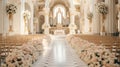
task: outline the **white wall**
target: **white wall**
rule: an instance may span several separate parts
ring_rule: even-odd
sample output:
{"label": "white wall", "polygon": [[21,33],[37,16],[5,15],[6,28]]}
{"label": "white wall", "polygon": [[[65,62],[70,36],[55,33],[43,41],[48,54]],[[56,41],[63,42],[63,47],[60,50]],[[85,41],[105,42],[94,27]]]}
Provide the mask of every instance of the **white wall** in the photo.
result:
{"label": "white wall", "polygon": [[21,12],[20,8],[20,4],[18,4],[17,7],[17,12],[14,16],[13,25],[14,34],[20,34],[20,12]]}
{"label": "white wall", "polygon": [[3,0],[0,0],[0,34],[2,34],[3,30],[3,8],[2,10],[3,6]]}
{"label": "white wall", "polygon": [[17,9],[16,14],[13,15],[13,32],[12,33],[13,35],[18,34],[24,34],[24,26],[23,13],[25,9],[24,7],[26,7],[24,5],[26,1],[30,6],[31,10],[31,17],[32,15],[31,20],[31,25],[30,23],[31,27],[31,32],[33,32],[33,10],[34,12],[32,0],[25,0],[27,1],[23,0],[0,0],[0,34],[4,33],[2,34],[6,35],[7,33],[9,35],[10,34],[9,29],[9,21],[8,16],[6,12],[6,5],[9,3],[13,4],[17,6]]}

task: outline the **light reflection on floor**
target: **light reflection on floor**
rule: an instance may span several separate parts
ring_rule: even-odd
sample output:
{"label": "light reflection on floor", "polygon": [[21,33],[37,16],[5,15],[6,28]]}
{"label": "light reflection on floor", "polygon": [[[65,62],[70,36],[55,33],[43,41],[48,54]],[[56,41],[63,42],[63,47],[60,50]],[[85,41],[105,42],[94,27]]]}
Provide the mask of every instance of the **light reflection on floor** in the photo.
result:
{"label": "light reflection on floor", "polygon": [[82,61],[81,61],[72,48],[67,44],[65,40],[65,36],[52,36],[53,41],[52,42],[49,46],[46,47],[46,49],[44,49],[44,51],[42,55],[41,55],[36,63],[34,63],[32,67],[87,67],[87,65]]}
{"label": "light reflection on floor", "polygon": [[64,64],[66,60],[66,51],[64,45],[65,45],[64,41],[60,40],[56,40],[53,42],[56,42],[52,45],[54,45],[53,50],[54,51],[53,54],[56,62],[60,64]]}

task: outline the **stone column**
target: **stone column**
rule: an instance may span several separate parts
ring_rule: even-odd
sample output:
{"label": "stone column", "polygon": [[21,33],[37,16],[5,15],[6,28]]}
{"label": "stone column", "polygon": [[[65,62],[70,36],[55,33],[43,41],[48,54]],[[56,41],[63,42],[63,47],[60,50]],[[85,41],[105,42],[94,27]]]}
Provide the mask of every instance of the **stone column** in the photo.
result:
{"label": "stone column", "polygon": [[100,32],[100,15],[97,10],[96,5],[98,3],[103,1],[101,0],[92,0],[93,4],[92,3],[93,10],[92,14],[93,12],[93,18],[92,29],[92,33],[95,34],[99,34]]}
{"label": "stone column", "polygon": [[78,27],[76,27],[74,19],[75,15],[76,11],[75,13],[75,8],[73,2],[73,0],[69,0],[70,4],[70,10],[69,8],[70,14],[70,22],[69,26],[70,32],[68,33],[73,34],[77,33],[75,31],[75,29]]}
{"label": "stone column", "polygon": [[44,34],[49,34],[49,27],[50,29],[49,20],[49,8],[45,8],[44,13],[45,11],[45,22],[42,27],[43,30],[44,28]]}
{"label": "stone column", "polygon": [[75,24],[75,20],[74,22],[76,12],[75,11],[75,10],[71,8],[70,11],[70,23],[69,27],[70,31],[70,34],[75,34],[76,32],[74,31],[78,28],[77,27]]}
{"label": "stone column", "polygon": [[115,0],[105,0],[105,2],[108,7],[108,14],[106,15],[105,26],[105,30],[107,34],[111,34],[115,32],[116,32],[116,19],[115,6]]}
{"label": "stone column", "polygon": [[119,37],[120,35],[120,0],[118,0],[118,27]]}
{"label": "stone column", "polygon": [[46,0],[45,3],[45,10],[44,8],[45,16],[45,22],[42,27],[43,30],[44,28],[44,34],[49,34],[49,27],[50,29],[49,20],[49,0]]}

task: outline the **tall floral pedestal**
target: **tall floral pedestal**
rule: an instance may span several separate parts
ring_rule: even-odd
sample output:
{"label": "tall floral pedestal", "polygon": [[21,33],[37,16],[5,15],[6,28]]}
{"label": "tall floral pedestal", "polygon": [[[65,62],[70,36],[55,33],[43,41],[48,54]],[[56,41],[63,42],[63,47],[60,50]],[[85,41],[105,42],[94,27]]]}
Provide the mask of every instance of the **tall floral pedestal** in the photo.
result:
{"label": "tall floral pedestal", "polygon": [[16,12],[17,8],[14,4],[10,4],[10,3],[6,5],[6,13],[8,14],[9,22],[8,32],[5,34],[10,35],[14,33],[13,26],[13,16]]}
{"label": "tall floral pedestal", "polygon": [[8,17],[9,15],[9,24],[8,35],[14,35],[13,24],[13,14],[9,14]]}

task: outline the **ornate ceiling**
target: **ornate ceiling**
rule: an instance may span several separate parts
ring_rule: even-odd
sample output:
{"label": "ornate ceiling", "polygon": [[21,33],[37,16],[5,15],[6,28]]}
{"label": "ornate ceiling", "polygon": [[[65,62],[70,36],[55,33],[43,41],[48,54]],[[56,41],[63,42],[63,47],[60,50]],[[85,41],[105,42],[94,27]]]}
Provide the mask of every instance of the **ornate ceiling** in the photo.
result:
{"label": "ornate ceiling", "polygon": [[[49,0],[50,4],[49,3],[50,9],[51,11],[53,7],[57,5],[61,5],[65,6],[66,10],[68,11],[70,7],[70,2],[72,1],[68,0]],[[32,0],[36,3],[34,3],[35,12],[39,12],[42,11],[45,6],[45,0]],[[78,12],[80,9],[80,0],[73,0],[73,4]]]}
{"label": "ornate ceiling", "polygon": [[[71,7],[70,6],[70,0],[48,0],[50,1],[50,5],[49,5],[51,9],[56,5],[60,4],[66,7],[67,8]],[[36,2],[38,5],[39,10],[42,10],[44,8],[45,4],[45,0],[36,0]],[[77,9],[81,7],[79,7],[80,5],[80,0],[73,0],[73,4]],[[35,3],[35,5],[36,5],[36,4]]]}

